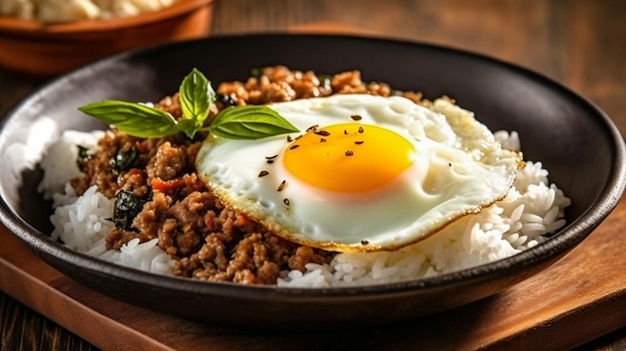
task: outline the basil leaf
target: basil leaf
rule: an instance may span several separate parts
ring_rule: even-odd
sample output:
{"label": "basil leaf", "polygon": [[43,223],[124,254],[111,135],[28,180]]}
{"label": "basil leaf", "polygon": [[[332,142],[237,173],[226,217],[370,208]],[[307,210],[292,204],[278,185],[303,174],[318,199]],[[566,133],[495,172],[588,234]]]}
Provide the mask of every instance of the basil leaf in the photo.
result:
{"label": "basil leaf", "polygon": [[292,132],[300,132],[297,128],[275,111],[266,106],[258,106],[248,105],[244,106],[230,107],[220,112],[213,122],[209,127],[209,131],[217,136],[232,139],[259,139]]}
{"label": "basil leaf", "polygon": [[211,86],[210,81],[198,70],[195,67],[183,80],[179,89],[179,94],[182,113],[182,118],[178,120],[179,127],[189,138],[193,138],[196,132],[202,127],[205,120],[209,114],[211,104],[215,101],[215,93]]}
{"label": "basil leaf", "polygon": [[132,145],[131,149],[125,152],[118,151],[116,155],[109,160],[109,164],[112,169],[112,174],[117,175],[123,170],[128,169],[132,165],[136,158],[138,151],[136,147]]}
{"label": "basil leaf", "polygon": [[79,110],[110,125],[114,126],[121,131],[134,136],[146,138],[153,138],[162,137],[175,134],[180,131],[178,124],[174,117],[170,114],[161,110],[140,104],[127,102],[116,100],[106,100],[89,104],[79,108]]}
{"label": "basil leaf", "polygon": [[[106,100],[90,104],[79,108],[79,110],[106,123],[114,126],[120,130],[130,135],[146,138],[157,138],[184,132],[189,138],[193,138],[196,132],[202,128],[210,112],[211,104],[216,100],[216,93],[212,88],[209,80],[195,67],[183,80],[179,89],[179,94],[182,116],[178,121],[170,114],[161,110],[140,104],[115,100]],[[217,136],[233,139],[259,139],[292,132],[300,131],[275,111],[266,106],[251,106],[235,106],[223,110],[208,127],[209,132]]]}
{"label": "basil leaf", "polygon": [[134,219],[142,210],[145,203],[151,200],[151,195],[145,198],[139,198],[133,195],[131,190],[121,190],[116,194],[114,204],[113,221],[116,227],[122,229],[129,231],[138,231],[132,225]]}
{"label": "basil leaf", "polygon": [[78,153],[76,161],[76,163],[82,172],[83,168],[84,161],[90,157],[89,153],[89,149],[80,145],[77,145]]}

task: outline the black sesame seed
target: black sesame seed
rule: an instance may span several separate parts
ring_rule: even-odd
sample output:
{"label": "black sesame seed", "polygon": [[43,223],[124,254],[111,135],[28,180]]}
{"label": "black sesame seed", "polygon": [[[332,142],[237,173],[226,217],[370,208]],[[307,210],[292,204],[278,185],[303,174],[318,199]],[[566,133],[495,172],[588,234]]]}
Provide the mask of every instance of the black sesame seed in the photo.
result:
{"label": "black sesame seed", "polygon": [[352,115],[350,116],[352,120],[357,121],[361,120],[363,118],[359,115]]}
{"label": "black sesame seed", "polygon": [[345,153],[346,156],[352,156],[354,155],[353,151],[349,150],[348,149]]}
{"label": "black sesame seed", "polygon": [[327,142],[327,139],[323,138],[320,138],[320,142],[322,143]]}
{"label": "black sesame seed", "polygon": [[344,130],[344,135],[347,135],[348,134],[347,130]]}
{"label": "black sesame seed", "polygon": [[316,131],[315,134],[323,136],[329,136],[330,134],[330,132],[322,130],[318,131]]}
{"label": "black sesame seed", "polygon": [[287,206],[291,205],[290,204],[290,203],[289,199],[285,198],[284,200],[283,198],[283,203]]}
{"label": "black sesame seed", "polygon": [[359,133],[363,133],[364,131],[363,127],[359,127],[358,132]]}
{"label": "black sesame seed", "polygon": [[269,173],[269,172],[265,170],[261,170],[258,176],[259,177],[263,177],[268,175]]}
{"label": "black sesame seed", "polygon": [[320,125],[313,125],[311,126],[305,130],[308,132],[315,132],[319,126]]}
{"label": "black sesame seed", "polygon": [[289,134],[287,137],[287,141],[290,142],[294,141],[293,140],[293,139]]}
{"label": "black sesame seed", "polygon": [[272,159],[270,159],[266,161],[269,165],[270,164],[274,163],[274,160]]}
{"label": "black sesame seed", "polygon": [[354,142],[356,145],[360,145],[364,143],[364,141],[356,141]]}
{"label": "black sesame seed", "polygon": [[369,241],[367,240],[362,240],[361,243],[363,245],[368,245],[369,243]]}
{"label": "black sesame seed", "polygon": [[289,149],[289,150],[293,150],[299,147],[300,145],[298,144],[294,144],[296,145],[292,145]]}
{"label": "black sesame seed", "polygon": [[286,184],[286,180],[283,180],[280,184],[277,190],[278,191],[280,192],[281,191],[285,188]]}
{"label": "black sesame seed", "polygon": [[452,164],[450,163],[448,163],[449,167],[452,167]]}

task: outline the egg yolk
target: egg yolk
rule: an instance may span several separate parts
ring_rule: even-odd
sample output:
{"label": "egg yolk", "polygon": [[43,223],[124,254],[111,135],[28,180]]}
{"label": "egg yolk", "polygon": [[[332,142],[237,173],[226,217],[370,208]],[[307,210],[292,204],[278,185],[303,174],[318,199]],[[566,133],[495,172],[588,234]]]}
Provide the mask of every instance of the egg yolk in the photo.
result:
{"label": "egg yolk", "polygon": [[300,180],[310,185],[330,191],[346,193],[360,193],[374,190],[388,183],[397,177],[413,163],[415,158],[415,150],[410,142],[398,134],[382,127],[357,123],[346,123],[333,125],[318,129],[312,128],[305,134],[291,143],[286,149],[283,156],[283,164],[289,172]]}

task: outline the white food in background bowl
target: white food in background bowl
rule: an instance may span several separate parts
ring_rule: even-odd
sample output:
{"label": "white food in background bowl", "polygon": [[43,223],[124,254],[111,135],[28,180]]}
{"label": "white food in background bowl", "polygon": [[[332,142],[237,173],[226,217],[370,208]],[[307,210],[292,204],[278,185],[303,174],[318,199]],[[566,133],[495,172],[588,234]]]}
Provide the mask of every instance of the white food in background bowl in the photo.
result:
{"label": "white food in background bowl", "polygon": [[173,4],[176,0],[2,0],[0,3],[0,15],[10,16],[30,20],[38,20],[47,23],[58,23],[94,19],[105,19],[110,18],[135,16],[144,13],[157,11]]}

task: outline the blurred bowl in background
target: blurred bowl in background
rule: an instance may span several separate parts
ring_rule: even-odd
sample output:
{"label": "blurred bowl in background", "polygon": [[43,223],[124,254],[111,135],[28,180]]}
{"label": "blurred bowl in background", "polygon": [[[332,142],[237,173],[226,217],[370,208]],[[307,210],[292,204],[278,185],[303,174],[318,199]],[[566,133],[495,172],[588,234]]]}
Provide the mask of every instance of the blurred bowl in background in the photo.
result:
{"label": "blurred bowl in background", "polygon": [[0,66],[11,69],[40,76],[49,76],[61,74],[101,58],[132,49],[173,41],[203,37],[208,34],[212,17],[214,0],[180,0],[170,6],[158,11],[130,17],[96,20],[86,20],[57,24],[47,24],[37,21],[0,16]]}

